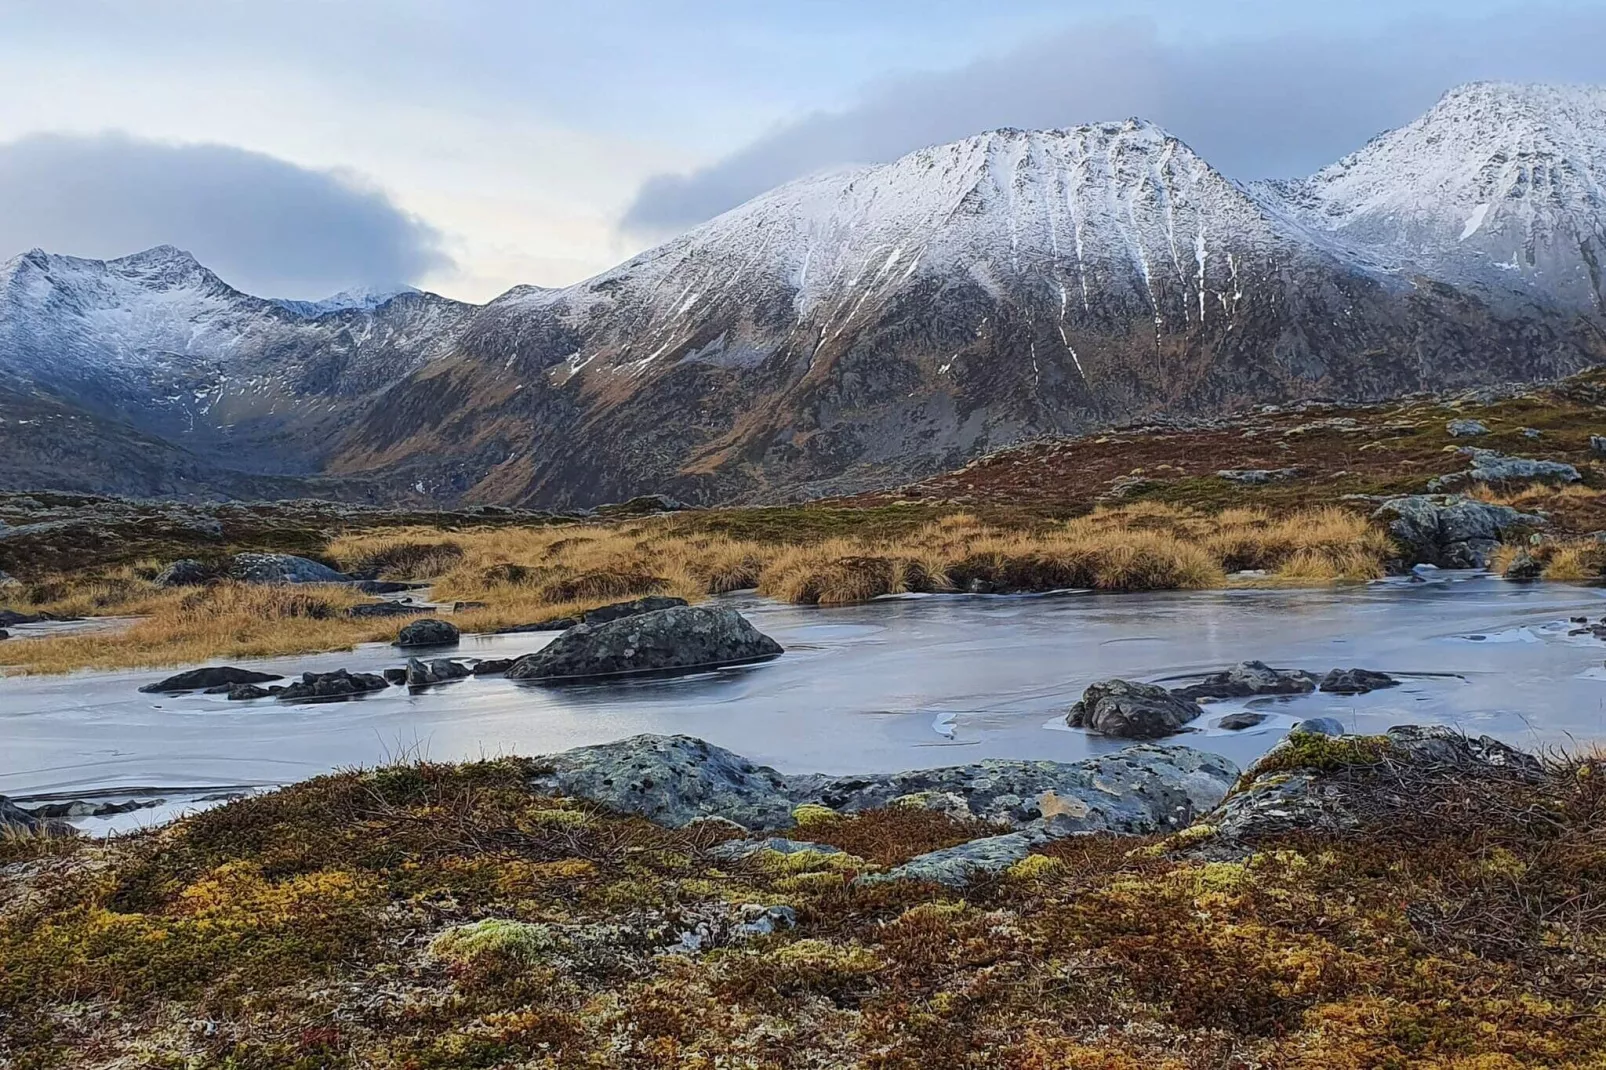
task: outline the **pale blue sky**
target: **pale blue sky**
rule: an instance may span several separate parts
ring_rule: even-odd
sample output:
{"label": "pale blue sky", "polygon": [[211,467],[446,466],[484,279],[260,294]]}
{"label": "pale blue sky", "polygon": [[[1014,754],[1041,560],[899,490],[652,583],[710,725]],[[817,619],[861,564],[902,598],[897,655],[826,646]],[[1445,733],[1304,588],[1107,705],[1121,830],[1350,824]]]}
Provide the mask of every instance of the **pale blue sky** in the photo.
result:
{"label": "pale blue sky", "polygon": [[[882,159],[992,125],[1063,125],[1148,112],[1237,178],[1310,169],[1424,109],[1450,84],[1481,77],[1606,82],[1606,3],[1515,4],[1496,0],[1351,0],[1347,2],[1034,0],[793,0],[789,4],[708,0],[594,0],[585,4],[486,0],[52,0],[0,0],[0,195],[25,194],[38,210],[0,222],[0,259],[35,244],[83,255],[118,255],[131,240],[173,241],[222,264],[238,284],[308,297],[334,282],[409,281],[479,300],[517,282],[570,283],[801,170]],[[374,230],[376,247],[391,249],[401,233],[433,244],[427,255],[394,257],[395,280],[378,279],[385,257],[329,261],[326,242],[304,242],[324,266],[293,270],[303,236],[254,153],[313,173],[296,200],[324,182],[333,204],[362,204],[367,228],[375,198],[390,200],[403,222]],[[160,197],[124,186],[155,181],[164,145],[232,146],[250,179],[207,190],[208,211],[274,217],[274,228],[226,226],[202,210],[182,213],[188,170],[178,149]],[[75,201],[54,192],[46,158],[129,181],[78,184]],[[48,155],[21,138],[62,134],[84,142]],[[273,250],[238,235],[283,234]],[[224,153],[203,179],[216,184]]]}

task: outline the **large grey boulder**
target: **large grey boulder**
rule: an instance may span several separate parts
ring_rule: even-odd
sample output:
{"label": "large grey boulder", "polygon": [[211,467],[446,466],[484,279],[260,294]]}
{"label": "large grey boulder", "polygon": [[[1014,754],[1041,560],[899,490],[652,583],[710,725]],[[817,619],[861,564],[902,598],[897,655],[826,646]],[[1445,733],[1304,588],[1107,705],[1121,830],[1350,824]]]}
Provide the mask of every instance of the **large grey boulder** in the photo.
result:
{"label": "large grey boulder", "polygon": [[472,672],[471,667],[463,663],[446,658],[432,659],[426,662],[417,658],[410,658],[405,669],[404,684],[410,688],[420,688],[434,684],[468,677]]}
{"label": "large grey boulder", "polygon": [[1543,518],[1508,507],[1477,501],[1458,495],[1413,495],[1389,499],[1374,513],[1374,519],[1386,523],[1388,532],[1403,553],[1406,565],[1427,564],[1443,568],[1486,568],[1492,552],[1507,535],[1543,526]]}
{"label": "large grey boulder", "polygon": [[226,570],[229,577],[238,581],[253,584],[293,584],[348,583],[352,578],[313,560],[293,555],[268,553],[243,553],[232,556]]}
{"label": "large grey boulder", "polygon": [[1190,699],[1213,698],[1221,699],[1271,695],[1286,695],[1307,693],[1315,690],[1318,681],[1313,674],[1299,670],[1284,670],[1274,669],[1259,661],[1244,661],[1226,670],[1206,677],[1198,683],[1173,690],[1173,694]]}
{"label": "large grey boulder", "polygon": [[412,648],[450,646],[459,643],[460,631],[454,624],[434,618],[425,618],[411,623],[402,628],[394,645],[401,648]]}
{"label": "large grey boulder", "polygon": [[1485,435],[1489,433],[1489,428],[1480,421],[1472,419],[1460,419],[1450,421],[1447,425],[1447,433],[1453,437],[1472,437]]}
{"label": "large grey boulder", "polygon": [[189,670],[139,688],[141,693],[174,693],[230,687],[246,684],[257,684],[282,679],[280,675],[226,666],[218,666]]}
{"label": "large grey boulder", "polygon": [[1141,833],[1183,826],[1218,804],[1237,777],[1238,768],[1227,759],[1188,748],[1142,745],[1078,762],[988,760],[968,765],[893,773],[840,776],[817,774],[787,775],[693,737],[647,735],[552,755],[530,784],[535,791],[583,798],[677,828],[705,818],[721,818],[759,832],[789,827],[793,808],[809,802],[847,813],[890,806],[913,797],[952,796],[963,804],[963,815],[1015,829],[1046,828],[1060,835],[1086,831]]}
{"label": "large grey boulder", "polygon": [[1091,684],[1067,715],[1067,724],[1099,734],[1134,739],[1152,739],[1175,734],[1203,712],[1196,700],[1174,693],[1161,686],[1118,679],[1111,679]]}
{"label": "large grey boulder", "polygon": [[649,673],[682,672],[769,660],[784,652],[780,645],[754,628],[745,618],[731,609],[700,606],[685,606],[644,613],[597,625],[583,623],[564,632],[542,650],[518,659],[506,674],[514,680],[565,680]]}

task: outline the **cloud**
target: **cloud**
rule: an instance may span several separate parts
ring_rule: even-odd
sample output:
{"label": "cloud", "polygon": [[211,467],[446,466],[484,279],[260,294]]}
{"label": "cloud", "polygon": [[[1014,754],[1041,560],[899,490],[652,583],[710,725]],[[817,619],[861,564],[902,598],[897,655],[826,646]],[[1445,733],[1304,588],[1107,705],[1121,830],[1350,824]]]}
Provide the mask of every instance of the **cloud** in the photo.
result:
{"label": "cloud", "polygon": [[402,211],[384,193],[349,175],[303,168],[278,158],[222,145],[170,144],[114,134],[91,136],[36,134],[0,146],[0,260],[33,247],[74,255],[108,259],[163,243],[183,247],[233,285],[266,296],[318,298],[351,286],[412,283],[431,271],[451,266],[436,229]]}
{"label": "cloud", "polygon": [[644,183],[620,224],[626,232],[658,236],[701,222],[787,180],[834,166],[883,162],[915,149],[998,127],[1048,128],[1140,116],[1162,124],[1231,176],[1244,180],[1304,175],[1353,150],[1378,132],[1409,122],[1453,85],[1476,79],[1606,82],[1606,13],[1529,9],[1483,18],[1422,18],[1350,37],[1312,32],[1201,43],[1165,42],[1147,22],[1085,24],[958,69],[886,81],[868,88],[852,109],[804,116],[695,173],[654,175]]}

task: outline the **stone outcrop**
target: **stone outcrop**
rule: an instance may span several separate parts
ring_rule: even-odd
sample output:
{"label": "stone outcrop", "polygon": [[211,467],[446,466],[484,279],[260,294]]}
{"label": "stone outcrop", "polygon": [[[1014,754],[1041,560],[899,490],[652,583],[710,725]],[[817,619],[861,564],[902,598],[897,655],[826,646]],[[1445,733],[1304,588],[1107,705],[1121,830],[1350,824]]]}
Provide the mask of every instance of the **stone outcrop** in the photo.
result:
{"label": "stone outcrop", "polygon": [[419,688],[442,682],[465,678],[471,674],[471,668],[464,663],[450,659],[442,658],[426,661],[416,658],[409,658],[404,677],[404,684],[410,688]]}
{"label": "stone outcrop", "polygon": [[912,796],[952,796],[963,803],[962,815],[1016,830],[1040,828],[1059,835],[1082,831],[1149,832],[1182,826],[1217,805],[1237,776],[1237,767],[1227,759],[1188,748],[1141,745],[1079,762],[989,760],[962,766],[863,776],[788,775],[693,737],[647,735],[551,755],[529,785],[536,791],[582,798],[677,828],[705,818],[722,818],[756,832],[790,827],[794,808],[812,803],[845,813],[888,806]]}
{"label": "stone outcrop", "polygon": [[161,588],[170,588],[205,585],[216,576],[216,569],[196,559],[185,558],[174,561],[165,567],[153,580],[154,585]]}
{"label": "stone outcrop", "polygon": [[1385,673],[1360,668],[1332,669],[1320,681],[1320,691],[1328,693],[1354,695],[1397,686],[1401,682]]}
{"label": "stone outcrop", "polygon": [[1265,695],[1287,695],[1307,693],[1317,689],[1317,679],[1312,673],[1296,670],[1284,670],[1274,669],[1259,661],[1244,661],[1222,672],[1208,676],[1196,684],[1173,690],[1173,694],[1189,699],[1217,699],[1240,698]]}
{"label": "stone outcrop", "polygon": [[744,617],[730,609],[702,606],[683,606],[639,614],[597,625],[583,623],[567,630],[541,651],[519,658],[506,673],[511,680],[560,680],[693,671],[768,660],[784,653],[780,645],[754,628]]}

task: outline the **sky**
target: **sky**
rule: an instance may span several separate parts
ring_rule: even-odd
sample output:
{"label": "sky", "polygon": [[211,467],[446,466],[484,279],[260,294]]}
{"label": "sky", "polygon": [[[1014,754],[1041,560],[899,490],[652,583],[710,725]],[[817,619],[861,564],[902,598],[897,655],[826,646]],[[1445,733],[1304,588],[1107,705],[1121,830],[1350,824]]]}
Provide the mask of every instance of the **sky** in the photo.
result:
{"label": "sky", "polygon": [[1053,127],[1139,116],[1159,122],[1237,180],[1305,175],[1426,110],[1446,88],[1473,79],[1606,83],[1606,0],[1515,3],[1510,0],[1085,0],[584,0],[0,0],[0,261],[31,248],[105,259],[163,243],[185,247],[235,286],[266,296],[319,298],[344,288],[413,284],[464,300],[485,301],[515,284],[571,285],[786,180],[823,169],[888,161],[917,148],[1001,126]]}

